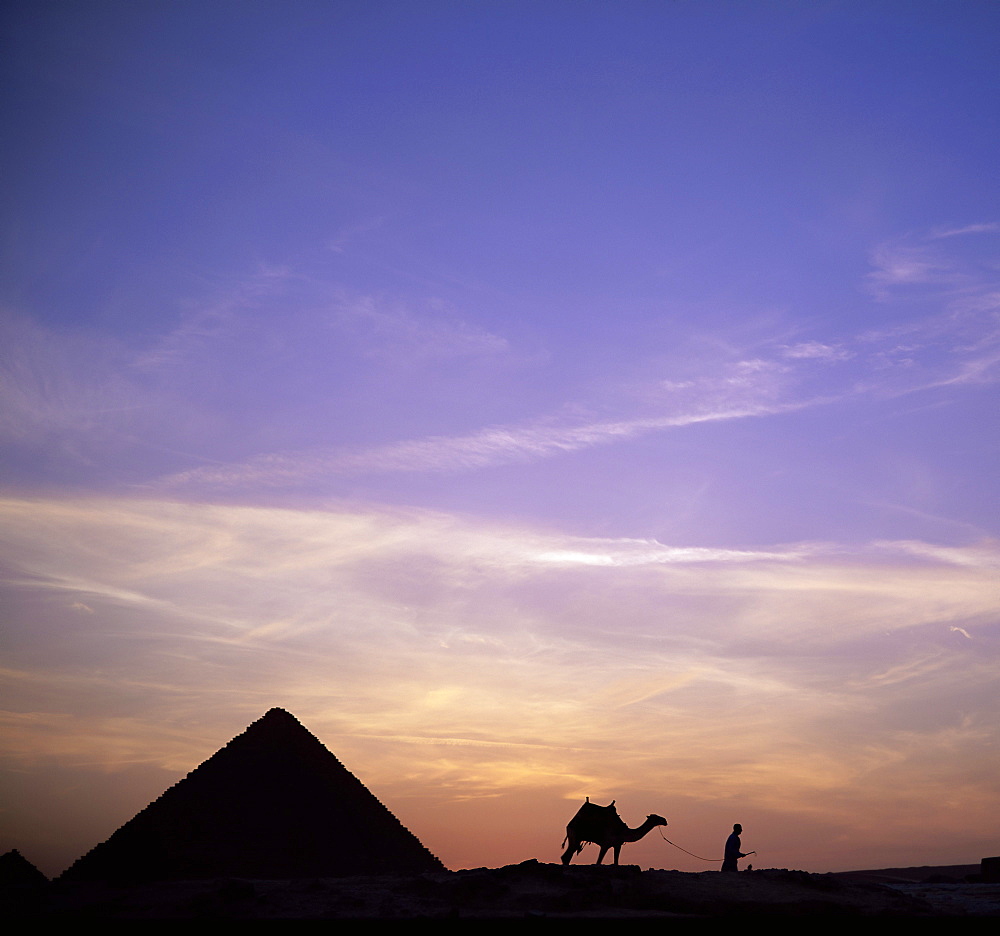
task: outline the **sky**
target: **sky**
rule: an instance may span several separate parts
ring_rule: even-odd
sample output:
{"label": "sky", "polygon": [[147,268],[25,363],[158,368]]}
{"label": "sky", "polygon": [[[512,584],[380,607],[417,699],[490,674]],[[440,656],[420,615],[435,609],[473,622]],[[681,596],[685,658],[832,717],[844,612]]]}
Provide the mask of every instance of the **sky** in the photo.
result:
{"label": "sky", "polygon": [[656,812],[670,825],[623,849],[623,862],[688,871],[713,869],[734,821],[756,866],[817,870],[973,863],[1000,850],[997,700],[1000,671],[1000,185],[1000,4],[914,0],[784,2],[211,0],[14,0],[0,20],[0,180],[0,588],[2,592],[0,851],[13,848],[56,875],[274,705],[289,709],[451,869],[558,859],[565,826],[584,799],[616,805],[630,827]]}

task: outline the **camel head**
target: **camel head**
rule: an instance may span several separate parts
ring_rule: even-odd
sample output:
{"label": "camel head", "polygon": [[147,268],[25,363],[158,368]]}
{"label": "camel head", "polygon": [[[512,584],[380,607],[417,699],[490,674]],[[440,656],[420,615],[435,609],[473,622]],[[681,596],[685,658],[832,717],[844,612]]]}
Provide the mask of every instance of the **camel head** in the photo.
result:
{"label": "camel head", "polygon": [[668,824],[666,819],[658,815],[650,814],[647,818],[647,822],[652,826],[667,826]]}

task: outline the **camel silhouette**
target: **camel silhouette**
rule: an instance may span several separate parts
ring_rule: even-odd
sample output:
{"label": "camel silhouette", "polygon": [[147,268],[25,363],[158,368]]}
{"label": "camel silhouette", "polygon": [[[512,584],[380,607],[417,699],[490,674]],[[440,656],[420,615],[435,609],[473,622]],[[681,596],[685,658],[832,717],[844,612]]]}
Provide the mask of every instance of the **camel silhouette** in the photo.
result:
{"label": "camel silhouette", "polygon": [[570,844],[561,858],[563,865],[569,865],[574,854],[578,854],[586,843],[595,843],[600,849],[596,864],[601,865],[609,848],[614,850],[614,865],[618,865],[621,846],[625,843],[639,841],[654,827],[667,825],[667,819],[651,813],[641,825],[634,829],[628,828],[617,812],[614,801],[605,807],[590,803],[588,798],[567,826],[567,834],[562,845]]}

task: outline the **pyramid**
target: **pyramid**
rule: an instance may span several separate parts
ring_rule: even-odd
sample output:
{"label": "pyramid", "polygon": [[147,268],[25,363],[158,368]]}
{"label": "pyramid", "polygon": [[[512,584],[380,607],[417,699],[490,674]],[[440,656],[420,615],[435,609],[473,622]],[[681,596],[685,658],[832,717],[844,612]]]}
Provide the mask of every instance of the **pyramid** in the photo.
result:
{"label": "pyramid", "polygon": [[20,853],[17,848],[0,855],[0,893],[45,887],[49,882],[48,878]]}
{"label": "pyramid", "polygon": [[60,880],[171,880],[234,876],[272,879],[441,871],[443,866],[356,777],[291,714],[275,707],[70,867]]}

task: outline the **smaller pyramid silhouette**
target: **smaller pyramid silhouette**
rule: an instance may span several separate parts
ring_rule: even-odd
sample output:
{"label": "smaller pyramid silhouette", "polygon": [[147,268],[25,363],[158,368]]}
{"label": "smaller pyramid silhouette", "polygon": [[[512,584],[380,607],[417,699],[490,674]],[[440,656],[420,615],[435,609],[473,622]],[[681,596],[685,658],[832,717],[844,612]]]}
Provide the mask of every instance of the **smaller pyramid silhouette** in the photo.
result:
{"label": "smaller pyramid silhouette", "polygon": [[16,849],[12,849],[0,856],[0,893],[43,887],[49,883],[48,878]]}
{"label": "smaller pyramid silhouette", "polygon": [[275,707],[70,867],[60,879],[86,881],[199,879],[226,876],[280,879],[443,870],[443,866],[337,758],[290,713]]}

